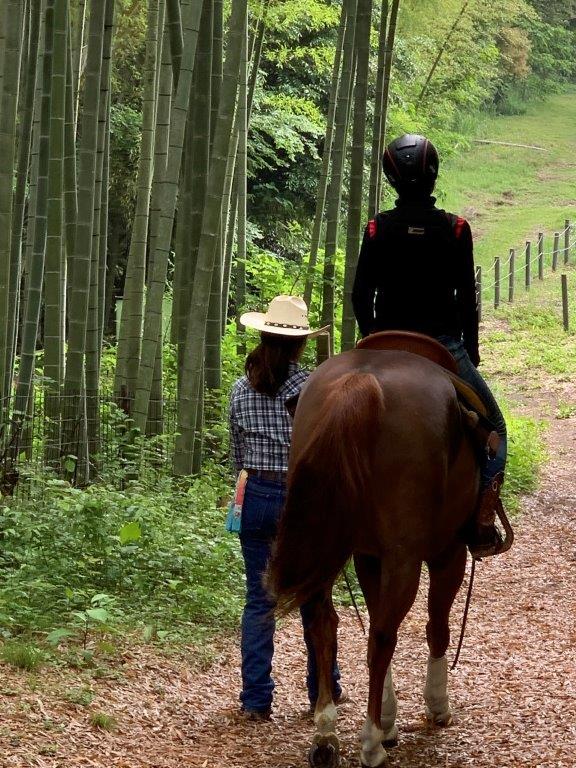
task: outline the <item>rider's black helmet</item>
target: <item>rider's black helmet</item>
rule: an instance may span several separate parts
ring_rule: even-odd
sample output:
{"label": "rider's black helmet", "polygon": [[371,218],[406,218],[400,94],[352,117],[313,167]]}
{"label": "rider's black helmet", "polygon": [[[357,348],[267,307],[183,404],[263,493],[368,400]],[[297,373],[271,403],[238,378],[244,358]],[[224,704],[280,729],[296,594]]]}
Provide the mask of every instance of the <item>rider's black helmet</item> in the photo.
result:
{"label": "rider's black helmet", "polygon": [[438,154],[433,144],[425,137],[415,134],[406,134],[391,142],[386,149],[382,159],[384,172],[389,182],[401,196],[418,196],[431,194],[438,174],[439,162]]}

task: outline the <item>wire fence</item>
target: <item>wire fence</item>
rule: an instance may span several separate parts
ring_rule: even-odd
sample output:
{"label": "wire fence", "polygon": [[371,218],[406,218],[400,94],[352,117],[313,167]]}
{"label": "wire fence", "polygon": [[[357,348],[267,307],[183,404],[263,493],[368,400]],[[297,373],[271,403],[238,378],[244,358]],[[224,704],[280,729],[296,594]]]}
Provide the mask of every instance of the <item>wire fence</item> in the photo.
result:
{"label": "wire fence", "polygon": [[128,481],[144,477],[169,477],[173,475],[176,434],[176,400],[166,398],[151,400],[146,435],[140,435],[127,414],[129,403],[125,400],[117,402],[112,393],[100,393],[96,396],[86,396],[83,413],[78,414],[78,396],[55,395],[48,386],[36,386],[27,413],[21,414],[13,409],[13,398],[4,404],[3,412],[11,415],[4,425],[0,437],[0,492],[3,496],[32,494],[51,474],[56,481],[63,479],[75,485],[84,485],[102,478],[120,488]]}
{"label": "wire fence", "polygon": [[[505,301],[512,304],[516,298],[519,285],[523,285],[525,291],[529,291],[535,279],[541,282],[558,273],[559,268],[571,266],[572,254],[576,244],[576,238],[571,220],[566,219],[562,230],[554,232],[552,236],[539,232],[536,242],[527,240],[523,249],[510,248],[507,258],[495,257],[490,268],[476,267],[476,275],[480,319],[488,305],[496,309]],[[567,279],[564,274],[560,282],[562,294],[563,322],[565,330],[569,331],[569,313]],[[552,247],[546,247],[546,242],[552,237]]]}

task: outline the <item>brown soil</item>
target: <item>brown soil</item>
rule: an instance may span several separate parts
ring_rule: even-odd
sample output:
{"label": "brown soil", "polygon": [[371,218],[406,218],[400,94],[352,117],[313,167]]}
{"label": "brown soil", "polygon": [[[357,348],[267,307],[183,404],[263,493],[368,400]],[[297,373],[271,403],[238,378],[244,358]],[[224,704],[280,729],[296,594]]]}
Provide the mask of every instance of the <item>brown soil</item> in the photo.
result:
{"label": "brown soil", "polygon": [[[567,768],[575,764],[576,734],[576,673],[573,653],[576,645],[576,540],[575,517],[576,419],[551,419],[548,440],[552,459],[544,471],[540,489],[524,502],[513,549],[506,555],[479,564],[465,644],[457,671],[450,674],[450,691],[455,723],[447,729],[430,729],[423,718],[422,690],[426,664],[424,588],[403,626],[393,665],[399,702],[400,745],[389,753],[391,766],[418,768]],[[289,619],[278,630],[275,675],[277,686],[273,721],[266,724],[245,723],[238,717],[239,663],[237,641],[229,641],[213,664],[203,670],[197,658],[160,656],[152,647],[131,648],[114,665],[122,671],[118,678],[87,679],[85,673],[47,668],[34,676],[5,667],[0,668],[0,766],[51,768],[145,768],[304,768],[313,725],[306,711],[303,644],[297,620]],[[340,707],[339,727],[344,768],[358,764],[358,735],[365,714],[367,678],[364,638],[352,611],[341,611],[339,659],[349,702]],[[101,731],[90,724],[90,714],[100,711],[117,718],[113,731]],[[89,685],[96,697],[88,707],[69,702],[75,691]],[[452,615],[453,634],[457,637],[464,599],[463,588]]]}

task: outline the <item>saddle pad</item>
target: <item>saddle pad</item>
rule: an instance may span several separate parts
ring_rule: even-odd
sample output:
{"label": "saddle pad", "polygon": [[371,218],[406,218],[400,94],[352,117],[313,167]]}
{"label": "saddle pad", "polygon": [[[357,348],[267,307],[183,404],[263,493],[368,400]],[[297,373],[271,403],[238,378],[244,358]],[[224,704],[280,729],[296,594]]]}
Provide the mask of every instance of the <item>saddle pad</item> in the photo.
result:
{"label": "saddle pad", "polygon": [[471,408],[483,416],[487,417],[487,408],[478,394],[470,385],[458,376],[458,369],[455,359],[443,345],[435,339],[426,335],[407,331],[381,331],[363,338],[357,343],[356,348],[374,350],[398,350],[420,355],[444,368],[447,372],[455,388],[459,398]]}

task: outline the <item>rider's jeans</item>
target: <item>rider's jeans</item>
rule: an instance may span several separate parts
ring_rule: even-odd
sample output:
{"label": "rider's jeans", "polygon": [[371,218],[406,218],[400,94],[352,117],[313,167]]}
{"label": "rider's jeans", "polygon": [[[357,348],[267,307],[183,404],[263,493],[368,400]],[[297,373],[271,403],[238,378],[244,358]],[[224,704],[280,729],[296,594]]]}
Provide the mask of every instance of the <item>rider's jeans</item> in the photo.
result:
{"label": "rider's jeans", "polygon": [[438,340],[451,352],[456,361],[460,377],[473,387],[486,405],[488,410],[488,417],[500,437],[500,442],[495,458],[487,460],[483,468],[481,482],[483,488],[488,486],[494,476],[505,469],[507,454],[507,434],[505,421],[501,411],[491,391],[483,378],[471,361],[462,341],[449,336],[439,336]]}
{"label": "rider's jeans", "polygon": [[[262,583],[262,577],[269,559],[279,516],[285,501],[285,484],[249,476],[246,487],[243,505],[240,539],[246,574],[246,598],[241,627],[242,687],[240,698],[244,709],[250,711],[265,711],[271,708],[274,682],[271,676],[275,628],[274,603],[269,597]],[[315,702],[318,694],[316,661],[307,630],[309,622],[305,605],[301,611],[306,646],[308,651],[307,680],[308,695],[311,702]],[[338,668],[335,663],[333,674],[335,698],[341,693]]]}

